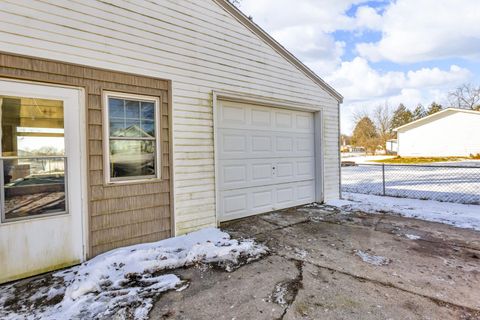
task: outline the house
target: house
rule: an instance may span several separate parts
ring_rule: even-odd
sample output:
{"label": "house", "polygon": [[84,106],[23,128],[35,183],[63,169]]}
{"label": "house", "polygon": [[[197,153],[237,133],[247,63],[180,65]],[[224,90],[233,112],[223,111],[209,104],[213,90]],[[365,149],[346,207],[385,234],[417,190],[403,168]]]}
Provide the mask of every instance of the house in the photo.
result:
{"label": "house", "polygon": [[339,106],[343,97],[226,0],[179,1],[49,1],[1,2],[0,92],[2,123],[2,215],[0,229],[0,283],[76,264],[114,248],[163,239],[250,215],[339,197]]}
{"label": "house", "polygon": [[472,110],[449,108],[439,112],[417,120],[395,129],[397,133],[398,143],[398,154],[403,157],[409,157],[414,156],[419,157],[454,156],[467,156],[480,153],[480,137],[479,133],[480,123],[480,112]]}
{"label": "house", "polygon": [[398,152],[398,143],[397,139],[390,139],[386,141],[386,149],[385,149],[387,154],[397,154]]}

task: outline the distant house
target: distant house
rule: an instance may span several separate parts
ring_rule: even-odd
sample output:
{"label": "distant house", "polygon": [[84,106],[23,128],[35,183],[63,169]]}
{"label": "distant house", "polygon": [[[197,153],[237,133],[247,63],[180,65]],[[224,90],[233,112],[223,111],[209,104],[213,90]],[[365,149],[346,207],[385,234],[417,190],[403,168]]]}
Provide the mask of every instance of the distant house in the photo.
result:
{"label": "distant house", "polygon": [[422,156],[426,157],[437,156],[467,156],[480,153],[480,111],[450,108],[415,121],[395,129],[397,133],[398,143],[398,154],[401,156]]}
{"label": "distant house", "polygon": [[391,139],[386,141],[386,149],[387,154],[397,154],[398,152],[398,143],[397,139]]}

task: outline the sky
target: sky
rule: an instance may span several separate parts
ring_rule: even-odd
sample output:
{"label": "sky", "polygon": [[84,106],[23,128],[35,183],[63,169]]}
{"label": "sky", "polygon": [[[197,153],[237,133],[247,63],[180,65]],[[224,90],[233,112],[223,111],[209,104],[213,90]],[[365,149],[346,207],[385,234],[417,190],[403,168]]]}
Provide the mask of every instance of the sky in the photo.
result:
{"label": "sky", "polygon": [[412,110],[419,104],[427,106],[434,101],[448,107],[448,93],[464,83],[480,86],[480,24],[478,20],[480,12],[480,0],[385,0],[373,1],[351,0],[240,0],[239,8],[327,82],[343,95],[345,99],[341,109],[341,121],[342,133],[350,134],[354,126],[352,114],[371,110],[377,106],[388,104],[392,109],[403,103]]}

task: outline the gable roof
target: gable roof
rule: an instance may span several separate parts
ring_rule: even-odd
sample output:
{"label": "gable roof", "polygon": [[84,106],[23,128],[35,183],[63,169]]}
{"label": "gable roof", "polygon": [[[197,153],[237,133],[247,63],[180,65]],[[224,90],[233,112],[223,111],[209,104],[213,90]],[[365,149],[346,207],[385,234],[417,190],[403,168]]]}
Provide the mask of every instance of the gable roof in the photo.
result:
{"label": "gable roof", "polygon": [[322,79],[313,71],[304,64],[284,47],[271,36],[236,7],[227,0],[212,0],[235,18],[246,27],[264,41],[285,59],[291,63],[318,85],[325,90],[340,103],[343,103],[343,96],[337,91]]}
{"label": "gable roof", "polygon": [[414,121],[399,127],[398,127],[392,130],[395,131],[406,129],[408,130],[411,127],[417,127],[420,125],[437,120],[443,118],[448,115],[454,113],[459,113],[457,112],[475,114],[480,116],[480,111],[470,110],[466,109],[452,108],[448,108],[433,114]]}

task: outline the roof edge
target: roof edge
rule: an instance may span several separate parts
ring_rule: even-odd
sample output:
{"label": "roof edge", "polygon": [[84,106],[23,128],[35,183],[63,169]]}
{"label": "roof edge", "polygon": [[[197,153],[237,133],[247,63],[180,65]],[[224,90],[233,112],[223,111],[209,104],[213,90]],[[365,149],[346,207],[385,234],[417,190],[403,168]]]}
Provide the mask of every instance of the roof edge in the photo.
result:
{"label": "roof edge", "polygon": [[240,10],[228,1],[226,0],[212,0],[233,16],[240,22],[263,40],[283,57],[290,62],[308,77],[326,91],[340,103],[343,103],[343,96],[337,91],[322,79],[313,71],[303,63],[284,47],[257,24],[251,20]]}
{"label": "roof edge", "polygon": [[480,111],[471,110],[467,109],[455,108],[447,108],[440,111],[422,118],[411,122],[401,126],[394,129],[392,130],[397,132],[398,130],[403,129],[407,127],[412,126],[421,122],[427,121],[434,117],[436,117],[445,113],[450,112],[459,112],[470,113],[480,115]]}

